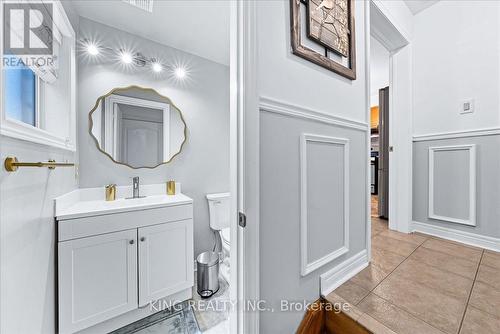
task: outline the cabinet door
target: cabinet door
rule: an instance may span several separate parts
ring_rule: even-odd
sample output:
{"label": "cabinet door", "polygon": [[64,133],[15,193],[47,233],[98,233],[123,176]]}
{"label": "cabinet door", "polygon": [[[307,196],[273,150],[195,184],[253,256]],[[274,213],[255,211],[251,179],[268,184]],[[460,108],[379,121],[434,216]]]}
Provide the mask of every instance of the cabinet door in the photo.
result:
{"label": "cabinet door", "polygon": [[60,242],[58,247],[59,311],[59,323],[60,333],[71,333],[86,328],[134,309],[138,308],[137,291],[137,229]]}
{"label": "cabinet door", "polygon": [[139,305],[142,306],[146,305],[151,301],[159,299],[193,286],[194,279],[193,260],[193,224],[192,219],[162,224],[141,228],[138,229],[139,245]]}

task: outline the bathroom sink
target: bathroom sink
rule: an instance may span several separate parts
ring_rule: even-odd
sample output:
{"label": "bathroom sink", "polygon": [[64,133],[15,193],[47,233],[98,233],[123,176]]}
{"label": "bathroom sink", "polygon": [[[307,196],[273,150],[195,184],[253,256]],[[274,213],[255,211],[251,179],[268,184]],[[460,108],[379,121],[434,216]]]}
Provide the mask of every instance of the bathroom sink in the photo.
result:
{"label": "bathroom sink", "polygon": [[101,198],[94,198],[84,193],[83,189],[79,189],[56,200],[55,215],[57,219],[72,219],[92,216],[105,214],[141,210],[159,207],[172,206],[192,203],[192,199],[183,194],[171,195],[160,194],[145,196],[138,198],[119,198],[113,201],[106,201]]}

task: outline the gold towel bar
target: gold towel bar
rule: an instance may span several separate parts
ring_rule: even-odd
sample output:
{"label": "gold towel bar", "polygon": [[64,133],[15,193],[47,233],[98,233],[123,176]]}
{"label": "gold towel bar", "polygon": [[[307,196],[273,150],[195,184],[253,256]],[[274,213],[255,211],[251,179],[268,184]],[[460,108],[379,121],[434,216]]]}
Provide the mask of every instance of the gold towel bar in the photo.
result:
{"label": "gold towel bar", "polygon": [[15,157],[7,157],[5,160],[4,164],[5,168],[8,172],[12,172],[17,171],[18,167],[47,167],[50,169],[54,169],[57,167],[70,167],[76,165],[73,163],[58,163],[54,161],[56,160],[50,160],[47,162],[18,162],[18,159]]}

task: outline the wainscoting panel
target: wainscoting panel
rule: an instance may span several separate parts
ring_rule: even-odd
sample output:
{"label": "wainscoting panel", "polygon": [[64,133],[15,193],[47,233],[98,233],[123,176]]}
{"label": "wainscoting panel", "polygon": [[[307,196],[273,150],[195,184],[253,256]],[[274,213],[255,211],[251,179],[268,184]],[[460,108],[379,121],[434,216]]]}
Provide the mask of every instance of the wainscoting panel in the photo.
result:
{"label": "wainscoting panel", "polygon": [[349,140],[345,138],[340,138],[311,134],[302,134],[300,147],[301,173],[301,219],[300,223],[301,231],[301,274],[304,276],[341,256],[349,251]]}
{"label": "wainscoting panel", "polygon": [[[361,124],[329,115],[326,111],[314,111],[301,107],[277,102],[267,99],[260,104],[259,169],[259,184],[250,186],[259,188],[259,200],[260,298],[267,301],[266,305],[279,310],[281,301],[315,301],[319,296],[320,289],[326,290],[352,277],[368,262],[367,245],[368,186],[367,181],[369,128],[367,124]],[[296,331],[303,314],[297,312],[260,312],[260,322],[265,323],[267,332],[278,332],[270,329],[276,321],[280,322],[280,332],[292,333]],[[365,255],[358,259],[360,252]]]}
{"label": "wainscoting panel", "polygon": [[476,146],[473,144],[469,145],[439,146],[429,147],[429,218],[444,221],[472,226],[476,226]]}
{"label": "wainscoting panel", "polygon": [[[418,141],[413,143],[413,223],[413,230],[434,234],[442,237],[469,243],[492,249],[491,243],[500,240],[500,212],[499,208],[500,198],[500,135],[485,135],[471,137]],[[434,164],[428,163],[431,156],[430,149],[444,147],[444,151],[434,151]],[[448,147],[459,147],[458,151],[450,152]],[[466,224],[454,222],[455,219],[463,220]],[[435,188],[443,193],[430,192]],[[434,208],[430,210],[430,202],[434,203]],[[439,220],[430,216],[441,216]],[[432,164],[434,168],[431,174],[430,171]],[[429,179],[433,174],[433,181]],[[428,198],[433,195],[432,201]]]}

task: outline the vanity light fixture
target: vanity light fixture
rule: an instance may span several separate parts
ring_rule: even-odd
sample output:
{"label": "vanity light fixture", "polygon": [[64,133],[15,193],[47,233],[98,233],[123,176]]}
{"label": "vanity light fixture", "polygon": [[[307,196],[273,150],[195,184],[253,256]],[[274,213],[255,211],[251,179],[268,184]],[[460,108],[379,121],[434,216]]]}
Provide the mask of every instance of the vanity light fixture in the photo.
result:
{"label": "vanity light fixture", "polygon": [[164,72],[164,69],[168,69],[168,73],[173,75],[178,80],[183,80],[187,78],[189,73],[185,66],[177,62],[173,64],[167,64],[154,57],[148,57],[139,52],[134,52],[121,48],[117,49],[93,42],[88,39],[81,39],[80,42],[86,53],[92,56],[102,55],[100,54],[112,55],[120,60],[122,64],[137,67],[146,67],[151,68],[152,72],[157,73]]}
{"label": "vanity light fixture", "polygon": [[92,43],[88,43],[86,47],[86,50],[90,55],[95,56],[99,54],[99,50],[97,46],[96,45]]}
{"label": "vanity light fixture", "polygon": [[162,71],[163,69],[162,65],[159,62],[155,61],[154,61],[152,65],[152,68],[154,72],[158,73]]}
{"label": "vanity light fixture", "polygon": [[183,79],[186,75],[186,70],[182,67],[177,67],[174,71],[175,76],[179,79]]}
{"label": "vanity light fixture", "polygon": [[122,51],[120,55],[120,57],[123,63],[126,64],[131,64],[133,60],[133,59],[132,55],[128,52],[124,51]]}

